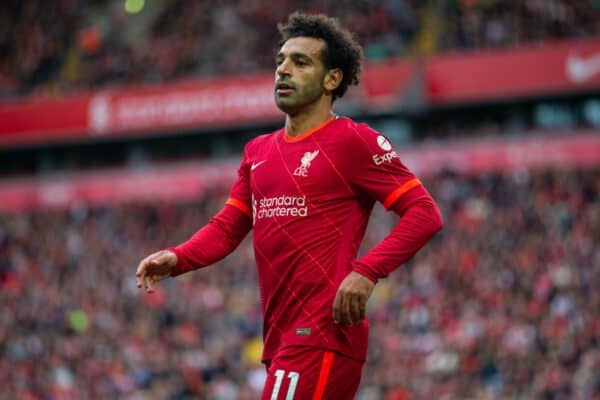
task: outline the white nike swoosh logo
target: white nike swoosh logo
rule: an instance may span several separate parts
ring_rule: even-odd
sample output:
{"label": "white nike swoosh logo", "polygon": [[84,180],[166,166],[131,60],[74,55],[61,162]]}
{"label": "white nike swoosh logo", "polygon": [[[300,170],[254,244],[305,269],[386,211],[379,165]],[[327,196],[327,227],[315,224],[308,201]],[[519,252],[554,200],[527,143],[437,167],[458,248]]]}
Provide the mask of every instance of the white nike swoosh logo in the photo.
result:
{"label": "white nike swoosh logo", "polygon": [[255,163],[254,162],[251,166],[251,171],[255,170],[257,168],[262,164],[265,162],[266,162],[266,160],[262,160],[262,161]]}
{"label": "white nike swoosh logo", "polygon": [[566,61],[566,72],[571,81],[575,83],[582,83],[588,80],[598,73],[600,73],[600,53],[598,53],[585,59],[576,55],[570,53]]}

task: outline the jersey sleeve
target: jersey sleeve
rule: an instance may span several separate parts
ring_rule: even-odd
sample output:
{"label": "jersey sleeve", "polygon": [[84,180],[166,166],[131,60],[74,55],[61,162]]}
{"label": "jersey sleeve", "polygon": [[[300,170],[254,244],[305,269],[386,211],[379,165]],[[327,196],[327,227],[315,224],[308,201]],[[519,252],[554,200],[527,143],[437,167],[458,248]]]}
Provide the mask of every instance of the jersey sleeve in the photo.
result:
{"label": "jersey sleeve", "polygon": [[238,175],[236,180],[231,189],[229,197],[225,204],[236,208],[252,219],[252,204],[250,180],[250,163],[248,159],[248,147],[247,145],[243,152],[243,156],[238,169]]}
{"label": "jersey sleeve", "polygon": [[177,246],[168,249],[176,254],[177,258],[177,263],[175,267],[171,272],[171,276],[177,276],[192,270],[208,266],[215,263],[234,251],[251,229],[251,220],[237,208],[231,207],[224,207],[221,211],[210,220],[209,223],[197,231],[191,238]]}
{"label": "jersey sleeve", "polygon": [[351,142],[350,156],[352,161],[349,165],[349,174],[350,180],[358,192],[366,195],[382,203],[387,210],[393,208],[403,210],[411,203],[419,198],[429,196],[419,180],[401,161],[398,154],[387,137],[364,124],[358,124],[350,128],[354,131]]}
{"label": "jersey sleeve", "polygon": [[238,176],[231,189],[229,197],[225,203],[225,207],[204,226],[199,230],[187,241],[175,247],[167,248],[177,255],[178,261],[170,276],[177,276],[186,272],[213,264],[233,251],[252,228],[251,190],[249,177],[250,167],[248,160],[246,145],[238,171]]}

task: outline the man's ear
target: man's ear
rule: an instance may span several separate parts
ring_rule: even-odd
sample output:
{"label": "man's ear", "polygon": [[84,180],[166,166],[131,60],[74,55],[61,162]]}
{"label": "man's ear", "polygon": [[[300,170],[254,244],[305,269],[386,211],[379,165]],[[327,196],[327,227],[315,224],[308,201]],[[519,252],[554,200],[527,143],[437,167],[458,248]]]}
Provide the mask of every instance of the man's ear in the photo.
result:
{"label": "man's ear", "polygon": [[343,71],[339,68],[329,69],[324,78],[324,87],[327,91],[332,92],[341,84],[343,77]]}

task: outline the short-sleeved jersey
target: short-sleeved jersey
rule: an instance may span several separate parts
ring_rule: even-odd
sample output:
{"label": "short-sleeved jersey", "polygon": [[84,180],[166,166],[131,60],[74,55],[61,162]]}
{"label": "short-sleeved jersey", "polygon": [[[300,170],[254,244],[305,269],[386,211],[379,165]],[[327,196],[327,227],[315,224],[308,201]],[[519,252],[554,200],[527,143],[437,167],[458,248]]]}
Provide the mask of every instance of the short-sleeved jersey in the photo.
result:
{"label": "short-sleeved jersey", "polygon": [[375,201],[381,201],[387,209],[402,200],[402,196],[420,183],[401,162],[388,139],[365,124],[359,124],[348,118],[342,117],[331,120],[316,128],[297,137],[288,137],[283,129],[255,138],[246,145],[237,180],[232,189],[228,203],[247,213],[253,220],[253,239],[264,319],[263,331],[265,347],[262,360],[268,361],[273,358],[277,351],[289,346],[311,346],[339,352],[355,359],[364,360],[366,356],[368,329],[367,321],[349,327],[335,324],[332,315],[332,306],[339,284],[351,271],[351,264],[356,257]]}

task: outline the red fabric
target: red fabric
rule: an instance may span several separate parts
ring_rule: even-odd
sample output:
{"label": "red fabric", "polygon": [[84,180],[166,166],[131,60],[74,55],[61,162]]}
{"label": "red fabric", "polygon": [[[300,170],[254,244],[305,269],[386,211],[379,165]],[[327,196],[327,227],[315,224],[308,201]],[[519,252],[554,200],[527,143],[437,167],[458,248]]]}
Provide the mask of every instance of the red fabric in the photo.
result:
{"label": "red fabric", "polygon": [[378,279],[385,277],[396,268],[410,259],[419,249],[425,245],[430,238],[442,228],[443,224],[442,218],[438,208],[428,193],[421,186],[420,190],[413,191],[413,195],[419,195],[419,197],[407,207],[401,203],[395,205],[394,210],[402,216],[395,227],[386,238],[353,264],[353,270],[367,277],[376,283]]}
{"label": "red fabric", "polygon": [[363,363],[346,357],[342,355],[321,349],[302,347],[290,347],[279,352],[268,367],[268,373],[261,399],[266,400],[284,400],[290,398],[297,400],[322,400],[326,399],[347,400],[353,399],[360,383]]}
{"label": "red fabric", "polygon": [[259,136],[246,145],[237,178],[229,197],[237,200],[253,211],[253,237],[263,311],[264,352],[263,361],[267,362],[288,346],[308,346],[326,349],[360,360],[365,360],[368,337],[368,322],[364,321],[351,327],[334,324],[331,311],[333,300],[341,282],[351,271],[375,201],[405,209],[423,189],[414,175],[404,166],[387,138],[365,124],[359,124],[348,118],[336,118],[290,141],[283,129],[270,134]]}
{"label": "red fabric", "polygon": [[[367,321],[348,326],[333,323],[332,304],[341,282],[355,267],[374,280],[385,275],[412,255],[440,227],[434,221],[439,214],[430,197],[418,180],[402,163],[387,138],[366,125],[357,123],[348,118],[336,118],[294,141],[287,140],[283,129],[254,139],[247,144],[226,208],[187,242],[174,249],[180,260],[173,274],[178,274],[213,263],[233,251],[250,229],[250,219],[244,214],[251,210],[254,245],[262,306],[264,343],[263,362],[268,363],[284,349],[297,346],[319,348],[339,353],[360,361],[366,358],[369,325]],[[400,224],[382,244],[374,249],[360,263],[353,266],[375,201],[380,201],[403,215]]]}
{"label": "red fabric", "polygon": [[172,270],[171,276],[177,276],[189,271],[210,265],[222,259],[235,249],[251,229],[251,221],[242,211],[231,205],[226,205],[218,214],[211,219],[209,223],[199,230],[187,241],[177,246],[169,249],[177,255],[178,261],[176,267]]}

